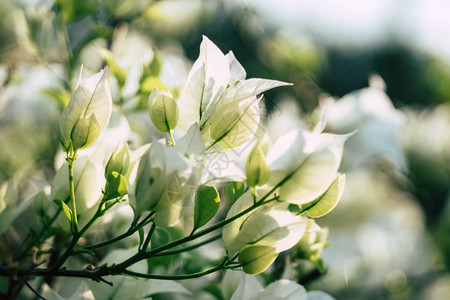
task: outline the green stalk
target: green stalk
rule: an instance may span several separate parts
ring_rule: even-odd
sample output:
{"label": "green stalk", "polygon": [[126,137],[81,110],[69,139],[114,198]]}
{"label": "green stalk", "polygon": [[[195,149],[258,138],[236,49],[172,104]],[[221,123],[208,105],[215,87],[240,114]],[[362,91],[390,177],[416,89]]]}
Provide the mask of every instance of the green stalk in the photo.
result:
{"label": "green stalk", "polygon": [[138,225],[137,223],[138,219],[133,220],[133,221],[129,229],[124,233],[116,237],[106,241],[99,243],[83,247],[82,248],[87,250],[91,250],[103,247],[114,243],[130,236],[133,234],[138,231],[138,229],[148,224],[149,219],[155,214],[154,213],[150,213],[147,217],[142,220]]}
{"label": "green stalk", "polygon": [[104,215],[105,212],[119,202],[121,198],[118,198],[113,205],[106,209],[102,209],[102,207],[104,203],[105,198],[103,197],[100,202],[98,207],[97,210],[94,215],[89,221],[81,230],[74,233],[71,243],[63,254],[53,267],[53,270],[58,270],[64,263],[73,253],[73,251],[78,241],[83,235],[94,223],[97,219]]}
{"label": "green stalk", "polygon": [[72,213],[72,220],[71,225],[74,236],[78,233],[78,224],[76,207],[75,196],[74,186],[73,169],[74,162],[76,158],[76,152],[71,149],[70,149],[67,155],[68,168],[69,176],[69,192],[70,202]]}
{"label": "green stalk", "polygon": [[170,138],[171,146],[174,146],[175,144],[173,136],[171,130],[169,129],[168,133]]}

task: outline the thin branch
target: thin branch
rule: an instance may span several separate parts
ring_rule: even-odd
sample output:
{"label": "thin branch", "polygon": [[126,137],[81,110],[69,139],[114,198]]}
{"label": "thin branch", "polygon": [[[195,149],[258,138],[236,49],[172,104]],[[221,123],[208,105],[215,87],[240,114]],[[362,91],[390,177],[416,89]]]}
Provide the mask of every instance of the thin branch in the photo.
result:
{"label": "thin branch", "polygon": [[145,226],[149,221],[154,214],[153,212],[146,216],[137,226],[136,224],[138,220],[139,219],[135,219],[128,230],[124,233],[110,240],[95,244],[82,247],[81,248],[89,250],[91,250],[103,247],[114,243],[132,235],[133,234],[141,227]]}
{"label": "thin branch", "polygon": [[170,251],[166,251],[155,255],[156,256],[163,256],[174,255],[185,252],[190,251],[194,249],[198,248],[202,246],[210,243],[221,238],[222,234],[217,234],[211,238],[199,243],[180,249]]}
{"label": "thin branch", "polygon": [[36,296],[37,297],[40,299],[46,300],[45,299],[45,298],[40,295],[28,282],[27,280],[25,283],[25,284]]}
{"label": "thin branch", "polygon": [[8,278],[12,274],[20,278],[24,278],[25,277],[30,278],[36,276],[57,276],[68,277],[89,278],[95,281],[100,282],[104,282],[112,286],[112,283],[107,281],[102,278],[104,276],[111,275],[108,266],[102,266],[95,269],[67,270],[66,268],[62,268],[58,270],[54,270],[53,268],[39,268],[35,269],[25,268],[15,269],[11,269],[4,265],[0,265],[0,276],[8,276]]}
{"label": "thin branch", "polygon": [[121,273],[132,276],[149,279],[173,280],[183,280],[201,277],[206,275],[223,269],[226,262],[227,262],[228,258],[226,257],[219,265],[210,269],[195,273],[190,274],[176,275],[164,275],[152,274],[140,273],[128,270],[125,270]]}

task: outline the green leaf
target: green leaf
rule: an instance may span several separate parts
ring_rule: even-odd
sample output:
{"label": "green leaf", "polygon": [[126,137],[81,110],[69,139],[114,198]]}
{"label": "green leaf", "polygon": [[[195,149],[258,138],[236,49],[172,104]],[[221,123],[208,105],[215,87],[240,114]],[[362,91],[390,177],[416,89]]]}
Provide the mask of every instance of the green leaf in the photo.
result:
{"label": "green leaf", "polygon": [[278,255],[275,251],[275,248],[268,246],[250,246],[241,251],[238,257],[239,262],[243,265],[243,269],[245,273],[250,274],[258,274],[264,271],[274,262]]}
{"label": "green leaf", "polygon": [[230,204],[232,204],[238,199],[246,192],[247,188],[243,181],[230,181],[226,183],[225,192],[225,197],[226,201]]}
{"label": "green leaf", "polygon": [[320,256],[316,255],[311,255],[309,258],[309,259],[322,274],[325,270],[325,266],[323,260]]}
{"label": "green leaf", "polygon": [[108,176],[108,181],[106,186],[105,195],[105,200],[108,200],[116,198],[121,197],[127,194],[128,187],[127,185],[127,181],[123,175],[113,171],[109,177]]}
{"label": "green leaf", "polygon": [[[230,245],[237,236],[238,235],[243,224],[255,211],[251,211],[246,214],[229,223],[223,227],[222,232],[222,237],[226,245]],[[238,198],[231,207],[228,212],[226,218],[227,219],[231,218],[245,210],[249,208],[253,205],[254,201],[253,197],[250,191],[247,191]]]}
{"label": "green leaf", "polygon": [[288,210],[292,213],[296,215],[297,215],[302,211],[299,205],[294,204],[290,203],[288,207]]}
{"label": "green leaf", "polygon": [[[162,63],[163,58],[161,54],[155,49],[153,49],[153,57],[151,61],[148,65],[144,65],[143,70],[142,78],[146,78],[149,76],[154,76],[154,78],[157,78],[160,74],[162,66],[163,61]],[[150,92],[153,88],[153,87],[148,91]]]}
{"label": "green leaf", "polygon": [[[327,191],[316,200],[315,200],[307,211],[308,216],[313,218],[317,218],[325,215],[331,211],[337,205],[341,198],[343,194],[345,183],[345,176],[346,175],[342,174],[335,179],[330,186]],[[308,204],[305,205],[308,206]]]}
{"label": "green leaf", "polygon": [[86,254],[94,256],[96,256],[94,252],[90,250],[82,248],[74,248],[72,251],[72,256],[80,254]]}
{"label": "green leaf", "polygon": [[195,199],[194,218],[194,227],[193,231],[204,225],[214,217],[218,210],[220,206],[220,199],[219,194],[216,188],[217,187],[204,185],[198,188]]}
{"label": "green leaf", "polygon": [[140,91],[144,93],[151,93],[154,88],[158,88],[160,90],[166,90],[169,88],[163,83],[162,83],[158,77],[151,76],[147,76],[142,82],[140,87]]}
{"label": "green leaf", "polygon": [[117,79],[120,86],[123,87],[125,84],[127,76],[128,71],[124,69],[119,66],[114,59],[113,54],[110,50],[101,47],[95,44],[94,44],[97,51],[105,61],[107,65],[108,65],[115,75]]}
{"label": "green leaf", "polygon": [[70,95],[65,89],[61,88],[45,88],[41,90],[44,94],[49,96],[55,100],[56,100],[62,110],[63,109],[68,105],[70,99]]}
{"label": "green leaf", "polygon": [[222,295],[220,288],[215,284],[210,284],[203,287],[202,290],[207,292],[215,298],[215,299],[220,300],[225,300],[225,299]]}
{"label": "green leaf", "polygon": [[181,235],[179,231],[175,228],[165,228],[157,227],[154,232],[151,239],[151,249],[155,249],[165,245],[174,240],[181,237]]}
{"label": "green leaf", "polygon": [[50,203],[47,196],[46,196],[44,192],[41,191],[34,197],[33,204],[35,211],[38,215],[42,217],[47,216],[47,214],[49,207]]}
{"label": "green leaf", "polygon": [[72,212],[70,208],[62,201],[58,199],[56,199],[52,201],[61,208],[71,224],[72,221]]}

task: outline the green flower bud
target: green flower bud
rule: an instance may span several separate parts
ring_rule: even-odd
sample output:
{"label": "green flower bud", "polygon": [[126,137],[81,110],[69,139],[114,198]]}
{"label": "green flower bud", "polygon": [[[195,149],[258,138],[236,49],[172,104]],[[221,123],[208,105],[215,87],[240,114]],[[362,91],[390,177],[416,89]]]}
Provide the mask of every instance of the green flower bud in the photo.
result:
{"label": "green flower bud", "polygon": [[165,133],[169,132],[175,128],[177,124],[179,116],[179,112],[178,105],[175,99],[170,92],[166,91],[159,91],[156,86],[149,97],[149,111],[150,117],[154,125],[161,133]]}
{"label": "green flower bud", "polygon": [[268,181],[270,177],[270,167],[267,165],[263,151],[259,146],[260,145],[256,145],[250,152],[247,158],[246,163],[246,168],[247,182],[248,186],[252,187],[264,185]]}
{"label": "green flower bud", "polygon": [[83,81],[79,81],[75,90],[67,106],[63,112],[60,122],[61,143],[64,150],[68,152],[71,147],[75,150],[82,148],[86,148],[93,144],[98,137],[100,133],[106,126],[110,118],[112,110],[112,101],[110,88],[106,78],[108,71],[107,67],[105,69]]}
{"label": "green flower bud", "polygon": [[101,128],[100,130],[100,125],[94,113],[88,117],[83,117],[78,120],[73,129],[71,135],[72,145],[74,150],[87,148],[93,144],[100,134]]}
{"label": "green flower bud", "polygon": [[105,178],[108,178],[107,179],[111,176],[113,172],[116,172],[125,176],[127,172],[130,164],[130,156],[129,149],[127,144],[125,144],[119,151],[119,145],[115,148],[108,161],[105,170]]}
{"label": "green flower bud", "polygon": [[328,244],[326,240],[328,236],[328,228],[322,228],[313,221],[315,220],[309,219],[305,234],[303,236],[300,240],[295,247],[302,255],[302,257],[319,256],[324,248]]}

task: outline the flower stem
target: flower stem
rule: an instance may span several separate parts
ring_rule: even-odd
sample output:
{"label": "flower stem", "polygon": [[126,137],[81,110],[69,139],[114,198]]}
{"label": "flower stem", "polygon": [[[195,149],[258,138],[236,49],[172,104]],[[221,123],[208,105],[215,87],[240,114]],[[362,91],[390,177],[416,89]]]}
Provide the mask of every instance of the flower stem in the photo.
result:
{"label": "flower stem", "polygon": [[171,146],[174,146],[175,144],[173,136],[171,130],[168,131],[168,132],[170,139]]}
{"label": "flower stem", "polygon": [[73,234],[77,234],[78,232],[78,224],[76,206],[75,198],[74,183],[73,168],[74,162],[76,158],[76,151],[73,151],[73,149],[68,150],[67,159],[68,164],[69,180],[69,192],[70,202],[72,213],[72,221],[71,225]]}

